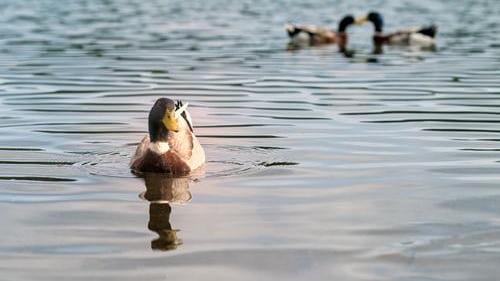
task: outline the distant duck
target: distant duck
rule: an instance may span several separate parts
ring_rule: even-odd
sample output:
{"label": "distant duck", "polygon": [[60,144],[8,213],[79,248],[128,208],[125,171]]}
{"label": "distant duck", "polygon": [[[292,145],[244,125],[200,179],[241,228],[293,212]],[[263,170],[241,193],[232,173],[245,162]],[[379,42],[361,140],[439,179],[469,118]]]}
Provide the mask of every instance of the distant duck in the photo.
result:
{"label": "distant duck", "polygon": [[435,38],[437,31],[437,26],[433,25],[405,29],[386,34],[383,33],[383,18],[379,12],[369,12],[366,16],[356,19],[356,24],[362,24],[369,21],[373,23],[375,31],[373,38],[374,43],[376,46],[391,45],[414,46],[424,48],[431,48],[435,46]]}
{"label": "distant duck", "polygon": [[289,24],[285,25],[286,30],[290,38],[289,47],[291,49],[296,49],[311,46],[315,46],[329,44],[337,44],[340,51],[345,51],[347,44],[347,39],[346,29],[356,21],[352,15],[346,15],[340,22],[338,26],[338,30],[336,31],[323,27],[319,27],[312,25],[297,25]]}
{"label": "distant duck", "polygon": [[161,173],[166,173],[176,176],[185,176],[190,174],[194,170],[202,166],[205,162],[205,153],[199,142],[193,132],[193,127],[191,118],[187,108],[188,103],[184,104],[180,101],[175,102],[167,98],[160,98],[155,103],[150,111],[148,119],[149,126],[149,134],[143,138],[130,162],[130,167],[133,172],[140,173],[148,172]]}

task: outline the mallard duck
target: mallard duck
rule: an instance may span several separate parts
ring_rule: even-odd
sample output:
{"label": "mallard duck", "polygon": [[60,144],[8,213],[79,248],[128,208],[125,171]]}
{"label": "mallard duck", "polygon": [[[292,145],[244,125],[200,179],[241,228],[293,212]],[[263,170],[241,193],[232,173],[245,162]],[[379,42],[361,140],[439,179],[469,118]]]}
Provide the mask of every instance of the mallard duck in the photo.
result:
{"label": "mallard duck", "polygon": [[435,36],[437,32],[437,26],[433,25],[406,29],[386,34],[383,33],[383,18],[381,14],[377,12],[371,12],[364,16],[356,19],[355,24],[362,24],[366,22],[373,22],[375,33],[373,36],[373,41],[376,46],[380,46],[385,44],[390,45],[400,45],[415,46],[425,48],[433,47],[435,44]]}
{"label": "mallard duck", "polygon": [[175,176],[185,176],[190,174],[194,170],[202,166],[205,161],[205,154],[203,149],[193,132],[193,126],[191,118],[187,109],[188,103],[183,104],[180,100],[176,102],[167,98],[160,98],[155,103],[150,111],[148,119],[148,125],[149,134],[145,136],[137,147],[136,151],[130,163],[130,167],[132,171],[142,173],[147,172],[164,173],[168,173]]}
{"label": "mallard duck", "polygon": [[347,27],[354,23],[356,19],[351,15],[346,15],[340,22],[338,26],[338,30],[336,31],[323,27],[319,27],[311,25],[298,25],[288,24],[284,26],[290,38],[289,47],[292,48],[301,48],[309,46],[313,46],[337,43],[340,51],[345,51],[347,44],[347,36],[346,31]]}

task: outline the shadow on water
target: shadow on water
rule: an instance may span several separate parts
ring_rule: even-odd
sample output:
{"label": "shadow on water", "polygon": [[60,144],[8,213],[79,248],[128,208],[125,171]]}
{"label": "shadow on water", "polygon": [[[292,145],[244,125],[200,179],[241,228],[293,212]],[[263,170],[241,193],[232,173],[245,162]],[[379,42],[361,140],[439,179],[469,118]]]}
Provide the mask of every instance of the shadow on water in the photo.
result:
{"label": "shadow on water", "polygon": [[163,174],[154,174],[152,173],[144,175],[144,182],[147,189],[138,196],[150,202],[149,209],[149,218],[148,229],[158,234],[159,237],[151,241],[151,249],[156,250],[165,251],[174,250],[184,242],[177,236],[180,230],[173,228],[170,222],[170,216],[172,212],[172,205],[177,204],[183,204],[189,202],[192,197],[189,188],[189,184],[190,178],[173,178]]}

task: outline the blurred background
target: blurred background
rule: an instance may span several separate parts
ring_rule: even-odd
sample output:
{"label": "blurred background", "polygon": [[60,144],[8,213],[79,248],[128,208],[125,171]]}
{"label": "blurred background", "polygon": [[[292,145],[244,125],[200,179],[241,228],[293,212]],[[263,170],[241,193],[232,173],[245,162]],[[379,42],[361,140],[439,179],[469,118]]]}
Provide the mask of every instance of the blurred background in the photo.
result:
{"label": "blurred background", "polygon": [[[500,273],[497,265],[500,261],[499,119],[500,111],[500,5],[499,1],[394,1],[221,1],[105,1],[5,0],[0,3],[0,224],[0,269],[3,280],[297,280],[309,279],[370,280],[495,280]],[[147,113],[158,96],[189,101],[197,136],[207,152],[206,173],[194,179],[136,178],[128,171],[128,162],[138,142],[147,132]],[[389,46],[380,56],[371,54],[372,24],[349,27],[349,47],[357,52],[351,59],[339,54],[335,45],[288,52],[284,23],[314,24],[334,28],[345,14],[364,15],[373,9],[384,15],[386,31],[434,23],[439,27],[436,52]]]}

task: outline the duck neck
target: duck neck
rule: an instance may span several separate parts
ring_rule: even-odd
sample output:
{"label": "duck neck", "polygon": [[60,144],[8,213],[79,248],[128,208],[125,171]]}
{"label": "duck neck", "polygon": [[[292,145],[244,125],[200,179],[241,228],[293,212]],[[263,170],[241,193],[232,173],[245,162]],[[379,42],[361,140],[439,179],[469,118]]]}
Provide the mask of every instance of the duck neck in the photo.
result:
{"label": "duck neck", "polygon": [[348,40],[347,34],[344,32],[340,32],[337,34],[338,38],[337,43],[340,51],[343,52],[345,51],[347,46]]}
{"label": "duck neck", "polygon": [[150,120],[149,121],[149,128],[148,128],[150,140],[152,142],[159,142],[163,141],[165,142],[167,141],[169,136],[169,132],[161,122],[162,121]]}
{"label": "duck neck", "polygon": [[150,142],[149,149],[153,152],[160,155],[170,150],[169,140],[170,136],[172,133],[166,129],[163,125],[158,124],[154,122],[150,122],[149,127],[149,132]]}
{"label": "duck neck", "polygon": [[338,30],[336,30],[340,33],[342,33],[346,32],[347,29],[354,21],[352,17],[353,16],[345,16],[340,22],[338,26]]}
{"label": "duck neck", "polygon": [[372,21],[372,22],[374,26],[374,29],[376,33],[382,33],[383,31],[383,20],[381,18],[377,18]]}
{"label": "duck neck", "polygon": [[170,150],[170,146],[168,142],[164,141],[158,141],[156,142],[151,142],[149,145],[149,150],[156,154],[161,155],[169,151]]}

